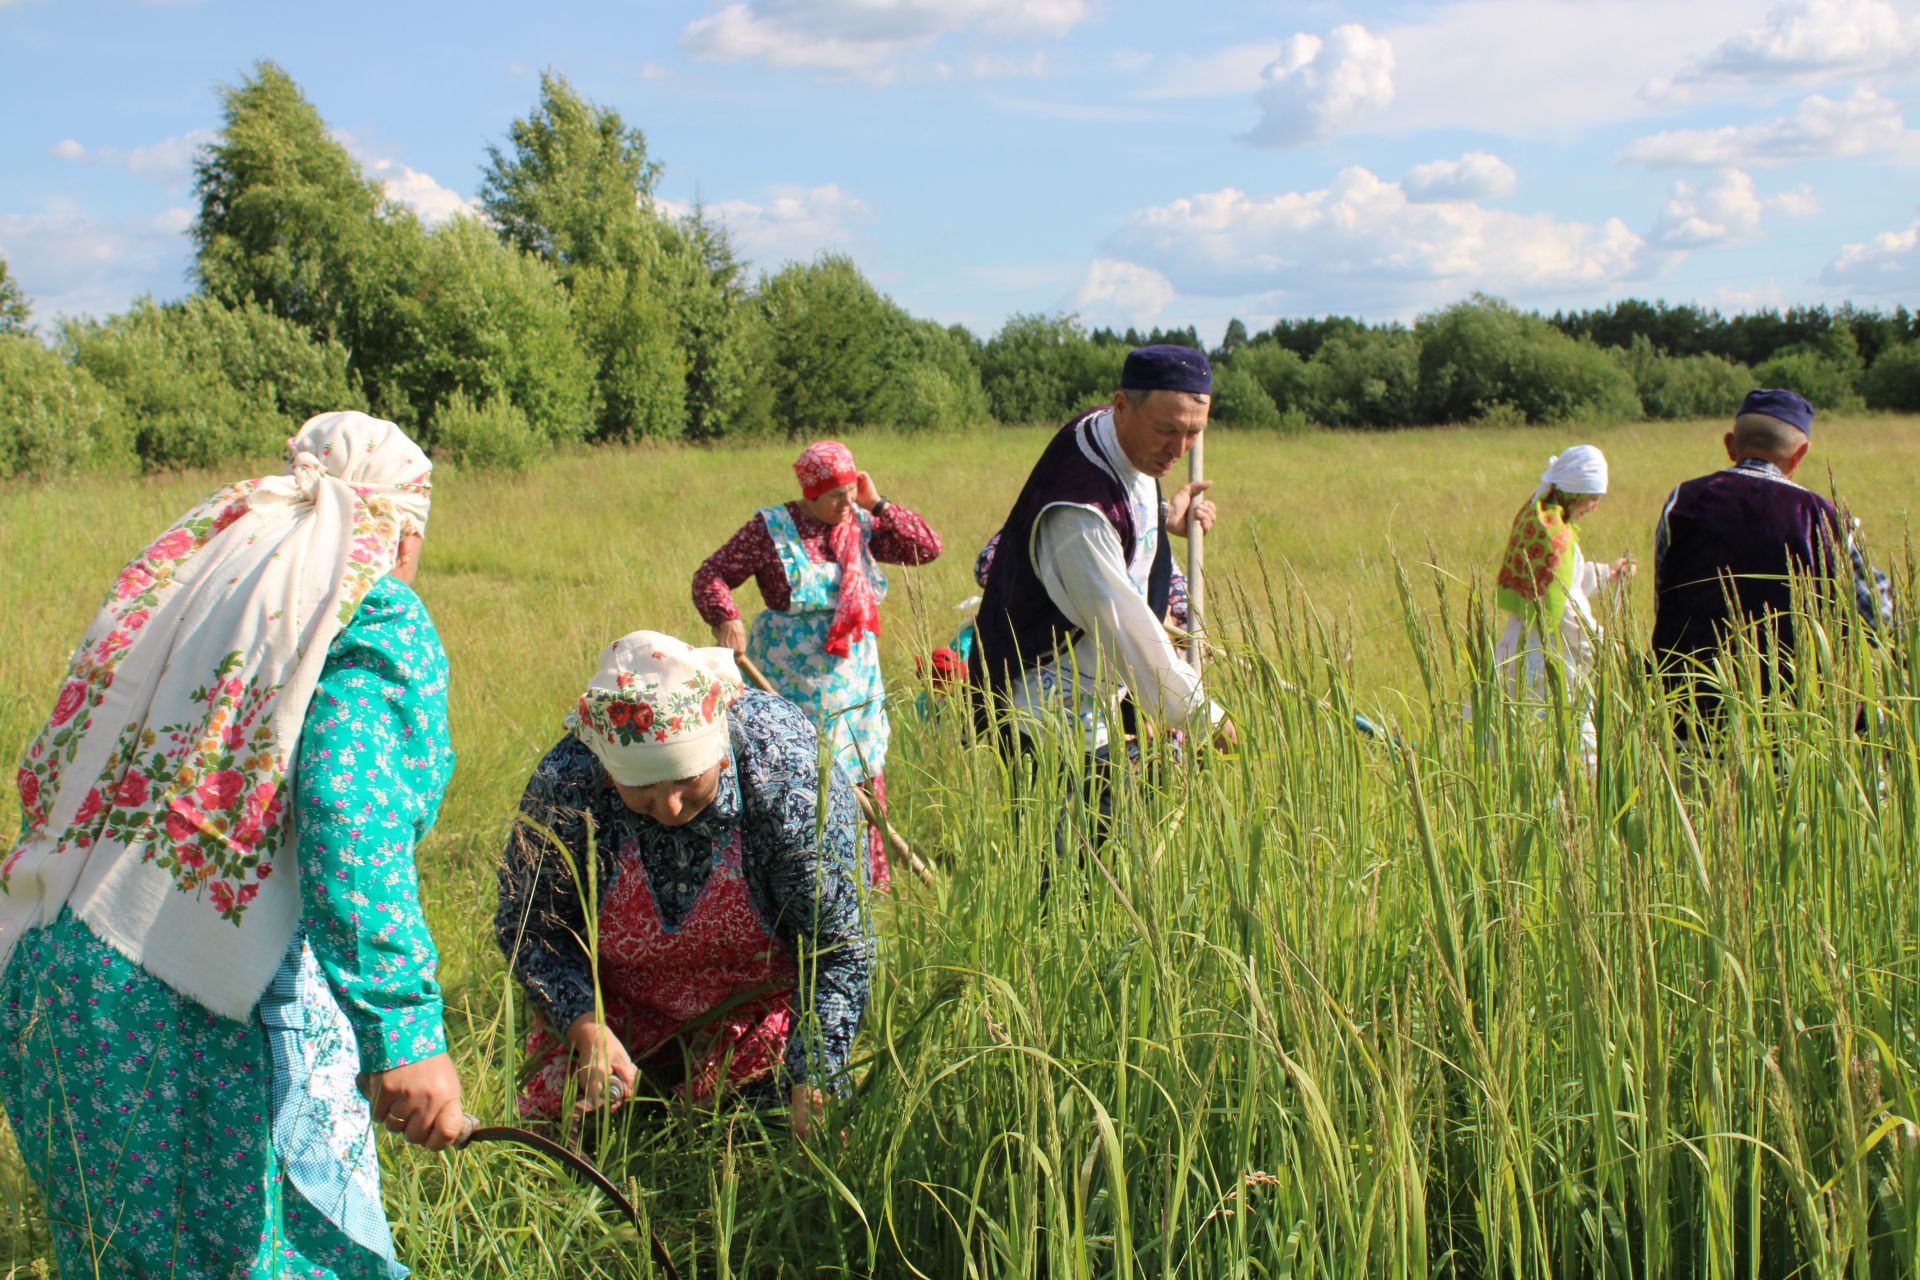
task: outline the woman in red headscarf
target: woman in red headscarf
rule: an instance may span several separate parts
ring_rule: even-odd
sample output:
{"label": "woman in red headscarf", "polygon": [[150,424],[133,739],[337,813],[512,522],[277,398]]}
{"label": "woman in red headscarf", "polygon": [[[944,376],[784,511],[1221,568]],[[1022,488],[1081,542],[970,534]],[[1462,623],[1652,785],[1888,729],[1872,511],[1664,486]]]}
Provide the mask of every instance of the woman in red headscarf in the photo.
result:
{"label": "woman in red headscarf", "polygon": [[[885,809],[884,771],[889,735],[876,639],[880,626],[878,608],[888,585],[876,562],[917,566],[940,555],[942,541],[921,516],[880,495],[868,473],[858,470],[848,448],[837,441],[821,441],[803,450],[793,465],[801,487],[800,499],[762,509],[700,566],[692,582],[694,604],[720,644],[750,657],[782,695],[806,710],[829,738],[836,762]],[[731,594],[750,577],[756,579],[765,607],[748,630]],[[877,828],[869,837],[873,883],[884,889],[888,876],[884,847]]]}

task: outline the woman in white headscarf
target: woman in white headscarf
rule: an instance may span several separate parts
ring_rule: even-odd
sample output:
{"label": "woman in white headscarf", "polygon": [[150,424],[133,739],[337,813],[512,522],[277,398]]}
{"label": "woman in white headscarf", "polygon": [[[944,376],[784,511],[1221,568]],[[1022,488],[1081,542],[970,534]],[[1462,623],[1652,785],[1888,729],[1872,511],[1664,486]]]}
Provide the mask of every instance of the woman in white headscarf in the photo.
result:
{"label": "woman in white headscarf", "polygon": [[349,411],[312,418],[290,442],[286,474],[241,481],[216,493],[152,542],[121,571],[74,656],[51,713],[17,773],[23,830],[0,860],[0,1090],[18,1148],[40,1192],[63,1275],[401,1277],[380,1199],[371,1117],[414,1142],[443,1148],[461,1132],[460,1082],[446,1053],[435,950],[419,906],[412,851],[434,818],[453,766],[446,730],[446,656],[412,583],[428,518],[431,462],[396,425]]}
{"label": "woman in white headscarf", "polygon": [[1533,495],[1516,515],[1498,573],[1498,603],[1508,617],[1495,651],[1496,667],[1510,693],[1538,706],[1549,694],[1548,663],[1560,668],[1563,689],[1582,711],[1583,749],[1590,757],[1595,745],[1594,730],[1586,706],[1586,683],[1601,630],[1591,604],[1610,584],[1630,577],[1636,565],[1629,555],[1608,564],[1588,561],[1580,546],[1577,522],[1596,508],[1608,489],[1608,466],[1602,451],[1592,445],[1576,445],[1550,459]]}
{"label": "woman in white headscarf", "polygon": [[557,1117],[569,1101],[593,1107],[636,1095],[636,1088],[698,1101],[730,1092],[764,1103],[790,1102],[793,1130],[804,1136],[829,1094],[844,1090],[857,1027],[867,1004],[875,946],[864,900],[865,860],[855,851],[858,816],[852,784],[837,764],[821,776],[817,730],[803,710],[781,697],[743,688],[731,649],[693,647],[662,633],[639,630],[609,644],[562,737],[533,772],[500,869],[496,938],[537,1013],[527,1050],[538,1065],[519,1104],[529,1116]]}

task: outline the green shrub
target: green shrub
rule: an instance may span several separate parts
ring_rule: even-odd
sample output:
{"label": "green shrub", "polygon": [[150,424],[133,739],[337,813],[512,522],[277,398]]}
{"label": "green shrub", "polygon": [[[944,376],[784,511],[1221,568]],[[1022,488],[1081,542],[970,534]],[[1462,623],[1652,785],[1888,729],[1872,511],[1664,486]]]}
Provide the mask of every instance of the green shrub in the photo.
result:
{"label": "green shrub", "polygon": [[916,364],[908,367],[889,383],[885,397],[886,411],[881,422],[908,431],[931,431],[961,427],[978,423],[984,415],[977,377],[970,388],[958,384],[952,375],[932,365]]}
{"label": "green shrub", "polygon": [[130,472],[136,467],[125,405],[84,370],[75,368],[33,336],[0,333],[0,479],[42,479],[78,472]]}
{"label": "green shrub", "polygon": [[1751,370],[1715,354],[1675,356],[1660,352],[1645,335],[1635,335],[1626,349],[1614,349],[1613,356],[1633,381],[1646,416],[1654,419],[1719,418],[1730,414],[1754,383]]}
{"label": "green shrub", "polygon": [[676,338],[676,319],[656,283],[643,269],[626,267],[584,267],[572,275],[572,318],[583,351],[598,370],[595,381],[598,393],[592,437],[597,440],[675,439],[683,434],[688,426],[686,364]]}
{"label": "green shrub", "polygon": [[1253,377],[1268,397],[1283,414],[1290,410],[1304,412],[1310,397],[1309,380],[1306,361],[1296,353],[1274,341],[1263,339],[1244,346],[1232,355],[1229,364]]}
{"label": "green shrub", "polygon": [[1589,341],[1570,338],[1537,315],[1520,313],[1501,300],[1478,296],[1422,318],[1415,327],[1420,341],[1419,419],[1433,424],[1484,420],[1502,404],[1534,424],[1634,420],[1643,415],[1634,381],[1607,353]]}
{"label": "green shrub", "polygon": [[1879,354],[1870,367],[1862,385],[1867,407],[1904,412],[1920,412],[1920,342],[1906,342],[1888,347]]}
{"label": "green shrub", "polygon": [[976,343],[966,331],[944,328],[931,321],[916,320],[888,302],[892,310],[890,329],[886,336],[883,375],[875,394],[870,422],[915,431],[976,425],[989,419],[987,399],[975,361]]}
{"label": "green shrub", "polygon": [[1803,347],[1777,354],[1753,369],[1753,385],[1793,390],[1805,397],[1822,412],[1845,412],[1862,408],[1864,403],[1857,386],[1858,376],[1856,371],[1817,352]]}
{"label": "green shrub", "polygon": [[1124,342],[1094,342],[1073,316],[1013,315],[981,351],[981,377],[994,418],[1009,423],[1059,423],[1075,412],[1107,401],[1118,384],[1128,345]]}
{"label": "green shrub", "polygon": [[476,406],[463,391],[455,390],[435,411],[431,424],[434,455],[473,469],[516,471],[524,469],[538,456],[546,441],[533,429],[525,413],[502,393]]}
{"label": "green shrub", "polygon": [[1225,425],[1268,428],[1281,426],[1281,412],[1254,375],[1235,363],[1219,365],[1214,370],[1209,420]]}
{"label": "green shrub", "polygon": [[1307,367],[1307,415],[1313,420],[1332,427],[1394,428],[1415,424],[1420,386],[1420,341],[1414,333],[1402,329],[1358,331],[1350,335],[1330,337],[1320,345]]}
{"label": "green shrub", "polygon": [[554,443],[576,442],[588,433],[594,372],[575,335],[567,297],[547,263],[502,244],[479,219],[461,215],[438,228],[427,238],[416,291],[400,303],[414,342],[413,351],[393,369],[393,385],[430,429],[437,407],[459,390],[476,404],[507,394],[539,435]]}
{"label": "green shrub", "polygon": [[864,277],[849,257],[828,254],[811,263],[792,263],[761,282],[757,302],[763,321],[764,375],[772,386],[774,420],[788,434],[813,436],[832,435],[875,420],[876,400],[882,389],[886,334],[894,327],[891,306]]}
{"label": "green shrub", "polygon": [[343,348],[314,340],[304,328],[251,302],[230,308],[203,294],[163,306],[142,298],[129,311],[105,321],[69,324],[62,338],[75,364],[123,400],[134,428],[134,450],[147,471],[220,466],[239,459],[275,457],[306,417],[361,403]]}

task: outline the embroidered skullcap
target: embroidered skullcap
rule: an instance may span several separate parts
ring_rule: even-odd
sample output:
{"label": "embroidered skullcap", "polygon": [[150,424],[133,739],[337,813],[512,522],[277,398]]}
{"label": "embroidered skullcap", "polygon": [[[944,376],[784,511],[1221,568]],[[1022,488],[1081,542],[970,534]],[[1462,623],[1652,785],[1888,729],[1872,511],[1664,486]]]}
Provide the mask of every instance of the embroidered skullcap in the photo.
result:
{"label": "embroidered skullcap", "polygon": [[1737,417],[1755,414],[1768,416],[1790,425],[1809,437],[1816,411],[1809,401],[1794,391],[1783,389],[1755,389],[1747,394],[1738,411]]}
{"label": "embroidered skullcap", "polygon": [[1122,369],[1120,389],[1141,391],[1166,390],[1211,395],[1212,371],[1207,357],[1200,351],[1174,344],[1154,344],[1133,349],[1127,356]]}
{"label": "embroidered skullcap", "polygon": [[724,757],[728,742],[726,712],[744,689],[731,649],[697,648],[664,633],[642,630],[622,637],[608,646],[570,721],[574,733],[594,754],[617,784],[634,787],[694,777]]}
{"label": "embroidered skullcap", "polygon": [[1536,500],[1555,490],[1564,494],[1583,496],[1604,495],[1608,489],[1608,465],[1602,452],[1595,446],[1582,444],[1574,446],[1551,458],[1541,475],[1535,495]]}
{"label": "embroidered skullcap", "polygon": [[841,442],[829,440],[813,443],[802,451],[793,465],[801,484],[803,497],[811,501],[834,489],[857,481],[858,472],[849,449]]}

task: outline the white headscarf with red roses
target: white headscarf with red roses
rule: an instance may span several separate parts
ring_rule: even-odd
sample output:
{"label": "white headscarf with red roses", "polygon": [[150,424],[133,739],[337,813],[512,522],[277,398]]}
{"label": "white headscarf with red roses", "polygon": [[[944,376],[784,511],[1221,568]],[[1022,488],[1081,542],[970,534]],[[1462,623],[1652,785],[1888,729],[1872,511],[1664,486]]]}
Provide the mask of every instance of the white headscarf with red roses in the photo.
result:
{"label": "white headscarf with red roses", "polygon": [[576,736],[592,751],[615,782],[633,788],[693,777],[708,770],[725,755],[728,742],[726,711],[739,697],[744,687],[731,649],[695,647],[667,634],[644,630],[625,635],[608,646],[569,723]]}
{"label": "white headscarf with red roses", "polygon": [[26,823],[21,841],[0,856],[0,969],[23,933],[70,907],[103,940],[177,990],[227,1017],[248,1017],[287,951],[300,907],[287,792],[294,750],[329,647],[371,586],[393,566],[400,539],[427,526],[431,462],[396,425],[353,411],[313,417],[289,443],[286,474],[242,481],[212,495],[124,567],[76,652],[49,721],[30,746],[16,778]]}

